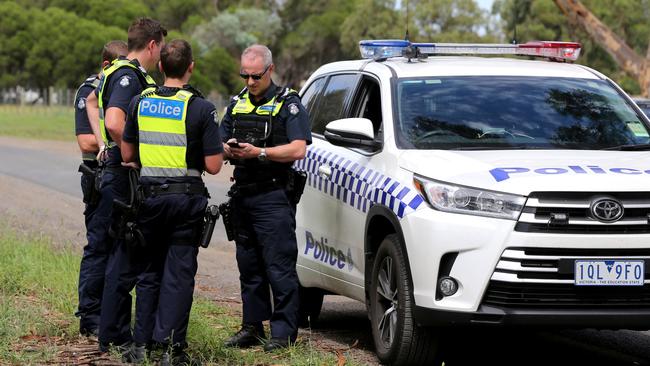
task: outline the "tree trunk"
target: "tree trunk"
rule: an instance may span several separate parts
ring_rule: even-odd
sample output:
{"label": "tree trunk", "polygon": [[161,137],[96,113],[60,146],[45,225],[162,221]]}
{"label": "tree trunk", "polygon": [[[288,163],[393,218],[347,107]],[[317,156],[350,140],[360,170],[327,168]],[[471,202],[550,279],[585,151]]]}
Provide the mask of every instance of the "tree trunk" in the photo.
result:
{"label": "tree trunk", "polygon": [[604,24],[578,0],[554,0],[555,3],[569,20],[572,24],[577,25],[584,29],[594,41],[606,51],[624,71],[636,79],[642,88],[642,94],[646,97],[650,97],[650,44],[646,57],[640,55],[627,45],[625,41]]}

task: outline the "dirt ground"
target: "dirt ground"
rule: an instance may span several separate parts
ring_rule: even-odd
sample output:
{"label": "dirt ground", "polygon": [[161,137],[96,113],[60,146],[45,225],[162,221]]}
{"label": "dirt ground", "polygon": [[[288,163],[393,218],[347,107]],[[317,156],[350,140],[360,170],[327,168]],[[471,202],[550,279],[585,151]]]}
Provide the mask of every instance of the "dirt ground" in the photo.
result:
{"label": "dirt ground", "polygon": [[[47,174],[43,174],[42,184],[0,172],[0,216],[15,230],[31,235],[39,235],[51,239],[54,246],[72,248],[80,253],[85,242],[85,234],[82,215],[83,205],[78,197],[50,188],[47,183]],[[335,296],[327,296],[324,305],[321,320],[311,331],[301,329],[299,337],[310,340],[312,345],[320,349],[333,352],[344,351],[348,358],[363,364],[379,365],[374,353],[364,306],[359,303]],[[222,238],[216,238],[208,249],[201,249],[199,257],[199,270],[196,289],[198,295],[206,297],[229,308],[235,316],[241,313],[238,276],[233,245]],[[26,140],[6,137],[0,137],[0,148],[20,149],[25,152],[45,151],[49,158],[66,159],[76,159],[78,155],[75,144],[68,142]],[[60,358],[63,364],[110,364],[111,360],[92,359],[97,356],[93,348],[80,339],[76,344],[61,344]],[[207,178],[207,184],[223,184],[230,175],[227,166],[220,176]],[[71,171],[72,180],[78,185],[78,173]],[[38,165],[38,160],[32,163]]]}

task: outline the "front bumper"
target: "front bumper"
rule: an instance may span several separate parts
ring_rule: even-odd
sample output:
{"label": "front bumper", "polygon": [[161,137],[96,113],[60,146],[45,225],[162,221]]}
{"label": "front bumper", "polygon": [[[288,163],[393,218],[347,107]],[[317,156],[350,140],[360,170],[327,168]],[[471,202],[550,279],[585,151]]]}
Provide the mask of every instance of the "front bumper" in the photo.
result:
{"label": "front bumper", "polygon": [[596,310],[544,309],[510,309],[481,305],[476,312],[460,312],[440,310],[416,306],[414,316],[418,325],[425,326],[445,327],[454,326],[518,326],[548,328],[586,328],[609,329],[624,329],[645,330],[650,329],[650,308],[622,309],[610,310],[600,309]]}

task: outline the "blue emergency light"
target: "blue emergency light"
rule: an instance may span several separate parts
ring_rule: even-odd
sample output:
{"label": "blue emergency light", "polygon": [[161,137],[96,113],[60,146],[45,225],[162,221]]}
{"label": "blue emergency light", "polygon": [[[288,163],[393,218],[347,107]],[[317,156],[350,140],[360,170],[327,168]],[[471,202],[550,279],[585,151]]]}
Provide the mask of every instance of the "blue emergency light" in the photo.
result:
{"label": "blue emergency light", "polygon": [[575,61],[579,56],[581,48],[580,43],[570,42],[542,41],[534,41],[521,44],[472,44],[450,43],[415,43],[405,40],[364,40],[359,42],[360,51],[363,58],[376,60],[403,56],[409,58],[432,55],[489,55],[522,55],[549,58],[555,60],[566,60]]}

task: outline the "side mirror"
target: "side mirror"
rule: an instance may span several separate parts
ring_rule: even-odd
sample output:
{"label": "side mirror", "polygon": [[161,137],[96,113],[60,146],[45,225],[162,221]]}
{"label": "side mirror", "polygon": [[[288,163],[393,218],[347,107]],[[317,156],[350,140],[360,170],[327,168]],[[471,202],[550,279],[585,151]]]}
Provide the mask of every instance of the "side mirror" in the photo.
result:
{"label": "side mirror", "polygon": [[368,119],[364,118],[346,118],[333,121],[327,124],[325,129],[324,136],[327,140],[334,145],[345,147],[360,148],[370,148],[374,149],[380,147],[380,143],[374,140],[374,135],[372,122]]}

